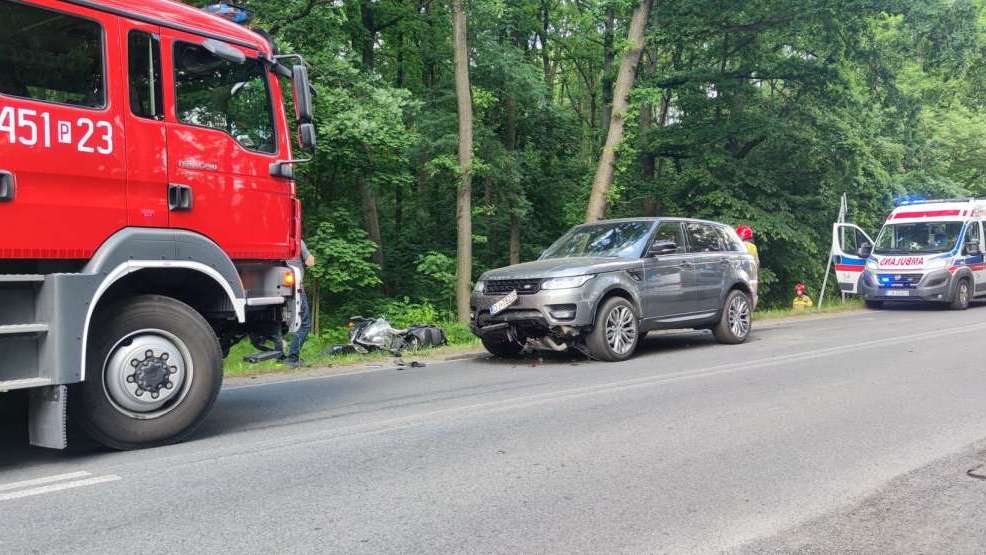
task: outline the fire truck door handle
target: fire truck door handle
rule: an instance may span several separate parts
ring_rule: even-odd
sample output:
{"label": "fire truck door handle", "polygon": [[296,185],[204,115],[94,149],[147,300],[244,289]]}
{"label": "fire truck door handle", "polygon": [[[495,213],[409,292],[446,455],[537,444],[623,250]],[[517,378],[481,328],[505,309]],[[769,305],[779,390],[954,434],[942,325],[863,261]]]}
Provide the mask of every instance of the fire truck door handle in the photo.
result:
{"label": "fire truck door handle", "polygon": [[16,195],[16,180],[13,173],[5,170],[0,170],[0,202],[8,202],[13,201]]}
{"label": "fire truck door handle", "polygon": [[189,211],[193,208],[194,202],[193,192],[191,187],[186,185],[170,184],[168,191],[168,202],[170,211]]}

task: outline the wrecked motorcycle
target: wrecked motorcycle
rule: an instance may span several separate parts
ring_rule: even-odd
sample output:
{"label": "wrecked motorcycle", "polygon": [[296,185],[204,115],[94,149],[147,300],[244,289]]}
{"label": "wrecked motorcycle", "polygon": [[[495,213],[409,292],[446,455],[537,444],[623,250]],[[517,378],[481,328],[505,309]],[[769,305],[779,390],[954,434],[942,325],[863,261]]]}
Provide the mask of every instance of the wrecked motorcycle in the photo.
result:
{"label": "wrecked motorcycle", "polygon": [[350,344],[336,346],[331,349],[331,354],[337,354],[350,352],[363,353],[381,350],[390,352],[395,355],[399,355],[404,352],[440,346],[448,344],[443,329],[433,326],[419,325],[404,329],[395,329],[385,318],[373,318],[354,316],[348,322]]}

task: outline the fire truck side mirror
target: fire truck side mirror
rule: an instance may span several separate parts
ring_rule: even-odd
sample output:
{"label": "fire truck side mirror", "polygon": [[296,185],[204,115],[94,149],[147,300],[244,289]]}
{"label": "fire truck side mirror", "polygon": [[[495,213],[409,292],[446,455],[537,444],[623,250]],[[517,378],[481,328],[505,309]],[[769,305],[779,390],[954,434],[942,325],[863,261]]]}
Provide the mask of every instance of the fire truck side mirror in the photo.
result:
{"label": "fire truck side mirror", "polygon": [[293,82],[293,86],[295,94],[295,103],[299,124],[311,124],[314,120],[313,97],[307,67],[303,65],[294,65],[292,69]]}
{"label": "fire truck side mirror", "polygon": [[302,148],[306,150],[314,152],[317,142],[315,125],[312,123],[304,123],[299,125],[299,141]]}

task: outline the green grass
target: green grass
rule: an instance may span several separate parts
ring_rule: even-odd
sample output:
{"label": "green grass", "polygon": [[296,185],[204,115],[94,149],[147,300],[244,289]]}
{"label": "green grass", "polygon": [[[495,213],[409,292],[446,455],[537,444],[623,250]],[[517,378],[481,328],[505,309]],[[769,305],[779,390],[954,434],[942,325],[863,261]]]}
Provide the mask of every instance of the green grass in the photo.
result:
{"label": "green grass", "polygon": [[[307,367],[351,366],[361,364],[387,363],[395,358],[391,353],[379,352],[364,354],[354,353],[338,355],[325,355],[321,354],[337,343],[333,341],[326,341],[317,336],[311,335],[302,350],[302,357]],[[404,355],[407,360],[431,360],[473,350],[481,346],[478,339],[469,331],[468,327],[455,323],[448,323],[440,325],[445,331],[450,344],[445,347],[424,350]],[[245,361],[244,357],[254,354],[256,350],[247,340],[233,347],[225,362],[225,376],[253,376],[287,371],[291,370],[287,365],[276,361],[270,361],[254,364]],[[338,337],[338,332],[330,334]]]}
{"label": "green grass", "polygon": [[791,308],[778,308],[762,310],[758,310],[753,318],[756,320],[768,320],[795,317],[805,317],[818,314],[838,313],[863,309],[864,305],[861,300],[852,298],[848,299],[844,302],[838,297],[831,300],[826,300],[821,310],[816,307],[803,310],[798,310]]}
{"label": "green grass", "polygon": [[[379,352],[366,354],[355,353],[331,356],[321,354],[336,343],[312,335],[303,348],[302,357],[308,367],[351,366],[365,364],[386,364],[394,360],[394,355]],[[410,360],[432,360],[476,350],[481,347],[481,343],[466,327],[456,323],[446,323],[441,326],[446,332],[449,342],[447,347],[426,350],[404,356]],[[240,377],[285,372],[291,370],[285,364],[275,361],[252,364],[244,361],[244,357],[252,354],[256,351],[247,340],[233,348],[225,363],[225,375],[233,377]],[[864,305],[859,299],[850,299],[845,302],[838,298],[826,302],[822,309],[795,310],[791,308],[758,310],[755,315],[755,320],[759,321],[844,312],[862,309]],[[324,335],[339,337],[338,329]]]}

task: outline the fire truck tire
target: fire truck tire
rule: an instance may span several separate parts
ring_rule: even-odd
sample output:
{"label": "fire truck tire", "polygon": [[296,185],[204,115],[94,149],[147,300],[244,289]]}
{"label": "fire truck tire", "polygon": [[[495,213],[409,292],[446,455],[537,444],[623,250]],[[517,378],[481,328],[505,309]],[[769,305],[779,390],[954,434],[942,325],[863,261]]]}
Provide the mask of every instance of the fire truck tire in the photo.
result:
{"label": "fire truck tire", "polygon": [[74,403],[70,403],[82,429],[96,441],[113,449],[128,450],[177,443],[189,437],[202,422],[215,402],[222,384],[222,352],[214,330],[204,318],[190,306],[169,297],[149,295],[132,298],[102,310],[93,324],[87,357],[87,379],[77,387]]}
{"label": "fire truck tire", "polygon": [[956,285],[951,302],[949,304],[949,308],[953,310],[966,310],[969,306],[972,295],[972,288],[970,280],[967,278],[961,278]]}

